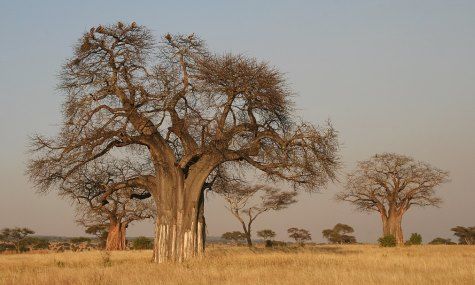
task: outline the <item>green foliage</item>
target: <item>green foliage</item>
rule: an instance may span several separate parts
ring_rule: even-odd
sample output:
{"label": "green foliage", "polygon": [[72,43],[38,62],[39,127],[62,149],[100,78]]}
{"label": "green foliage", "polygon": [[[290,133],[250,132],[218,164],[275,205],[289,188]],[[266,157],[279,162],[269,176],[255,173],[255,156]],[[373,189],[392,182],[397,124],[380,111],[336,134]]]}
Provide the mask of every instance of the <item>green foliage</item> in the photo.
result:
{"label": "green foliage", "polygon": [[289,228],[287,231],[289,235],[289,237],[293,239],[299,244],[302,246],[303,246],[306,241],[310,241],[311,239],[311,235],[309,231],[304,229],[294,228]]}
{"label": "green foliage", "polygon": [[412,233],[409,240],[404,244],[409,245],[421,245],[422,243],[422,236],[420,234],[416,233]]}
{"label": "green foliage", "polygon": [[153,241],[151,238],[143,237],[145,236],[141,236],[139,237],[138,237],[132,241],[132,248],[136,250],[152,249],[153,247]]}
{"label": "green foliage", "polygon": [[265,229],[257,232],[257,236],[261,237],[262,238],[267,241],[273,239],[276,235],[277,234],[273,231],[269,229]]}
{"label": "green foliage", "polygon": [[82,243],[85,242],[90,243],[91,241],[91,239],[86,237],[74,237],[76,238],[71,238],[70,241],[71,243],[76,244]]}
{"label": "green foliage", "polygon": [[383,247],[395,247],[396,245],[396,237],[395,239],[394,235],[386,235],[386,236],[379,238],[378,241],[379,245]]}
{"label": "green foliage", "polygon": [[0,233],[0,241],[7,243],[13,244],[15,247],[17,252],[25,251],[25,246],[21,244],[22,242],[27,236],[35,233],[34,231],[28,228],[21,228],[17,227],[15,228],[4,228]]}
{"label": "green foliage", "polygon": [[452,242],[451,239],[447,239],[439,237],[438,237],[434,239],[428,244],[435,245],[453,245],[457,243]]}
{"label": "green foliage", "polygon": [[336,243],[341,244],[345,243],[347,244],[356,243],[356,239],[354,236],[348,235],[346,234],[350,233],[354,233],[354,229],[350,226],[345,224],[338,223],[332,228],[334,229],[326,229],[322,231],[322,235],[331,243]]}
{"label": "green foliage", "polygon": [[6,251],[9,250],[16,250],[16,248],[13,244],[1,243],[0,244],[0,252]]}
{"label": "green foliage", "polygon": [[453,228],[450,230],[455,232],[453,234],[459,238],[459,244],[463,244],[474,245],[475,243],[475,226],[469,227],[458,226]]}
{"label": "green foliage", "polygon": [[232,240],[236,243],[237,243],[242,240],[244,240],[246,239],[246,235],[243,233],[239,231],[235,231],[231,232],[227,232],[223,233],[221,237],[226,240]]}
{"label": "green foliage", "polygon": [[20,243],[20,250],[23,249],[48,249],[50,244],[48,240],[43,238],[35,237],[25,237]]}
{"label": "green foliage", "polygon": [[265,243],[265,247],[269,247],[267,248],[274,247],[286,247],[287,245],[287,243],[282,241],[270,240],[266,240]]}

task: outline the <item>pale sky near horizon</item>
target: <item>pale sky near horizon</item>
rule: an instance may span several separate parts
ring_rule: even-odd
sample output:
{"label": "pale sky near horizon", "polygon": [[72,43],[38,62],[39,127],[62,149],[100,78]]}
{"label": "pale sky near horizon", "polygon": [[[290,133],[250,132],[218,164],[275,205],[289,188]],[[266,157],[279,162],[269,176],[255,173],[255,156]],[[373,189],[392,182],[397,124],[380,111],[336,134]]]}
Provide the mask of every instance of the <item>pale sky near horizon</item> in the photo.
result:
{"label": "pale sky near horizon", "polygon": [[[442,186],[438,191],[444,202],[440,208],[410,209],[402,223],[406,238],[413,232],[421,233],[425,243],[438,236],[455,239],[449,229],[455,225],[475,226],[475,189],[472,181],[475,173],[475,1],[206,1],[59,1],[0,1],[0,227],[27,226],[44,235],[84,235],[83,229],[74,224],[73,208],[66,202],[58,199],[54,193],[38,196],[24,175],[29,135],[36,133],[54,134],[58,129],[62,96],[55,89],[60,65],[72,52],[72,46],[82,33],[100,24],[135,21],[152,29],[157,37],[166,33],[195,33],[204,39],[212,51],[243,53],[269,62],[284,72],[297,95],[295,99],[299,114],[305,120],[320,124],[330,118],[340,135],[342,161],[344,165],[340,178],[358,162],[380,152],[395,152],[409,155],[451,172],[451,182]],[[343,184],[336,183],[316,194],[300,194],[298,203],[283,211],[269,214],[256,221],[254,229],[271,228],[278,233],[278,239],[287,239],[286,229],[293,226],[309,229],[315,241],[322,241],[321,231],[339,222],[353,225],[358,241],[374,242],[381,233],[381,223],[376,213],[368,214],[356,212],[350,204],[334,202],[333,197]],[[225,209],[222,200],[210,195],[205,204],[209,235],[216,236],[228,230],[240,230],[239,224]],[[142,223],[130,227],[129,236],[152,235],[152,224]]]}

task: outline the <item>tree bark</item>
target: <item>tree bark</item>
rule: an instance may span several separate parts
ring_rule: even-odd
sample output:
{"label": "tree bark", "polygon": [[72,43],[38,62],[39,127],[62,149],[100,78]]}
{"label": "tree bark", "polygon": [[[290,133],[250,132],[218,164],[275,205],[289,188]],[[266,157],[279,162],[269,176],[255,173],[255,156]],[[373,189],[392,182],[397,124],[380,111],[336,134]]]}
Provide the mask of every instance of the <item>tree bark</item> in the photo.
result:
{"label": "tree bark", "polygon": [[200,195],[199,205],[198,216],[198,230],[197,228],[198,234],[198,256],[203,256],[205,251],[206,235],[206,223],[204,215],[204,191],[202,191]]}
{"label": "tree bark", "polygon": [[398,245],[403,245],[404,243],[403,233],[402,228],[402,217],[403,215],[398,213],[395,211],[390,211],[388,215],[388,216],[381,214],[383,226],[383,236],[392,235],[395,237],[397,246]]}
{"label": "tree bark", "polygon": [[157,183],[158,187],[153,194],[157,207],[157,213],[155,231],[153,261],[158,263],[171,262],[181,262],[194,257],[203,255],[204,251],[205,241],[204,200],[202,187],[209,173],[203,172],[198,172],[198,175],[189,175],[186,179],[180,168],[161,176],[165,178]]}
{"label": "tree bark", "polygon": [[125,250],[126,248],[126,224],[119,222],[115,222],[117,223],[111,223],[109,227],[106,243],[106,250],[110,251],[117,250]]}

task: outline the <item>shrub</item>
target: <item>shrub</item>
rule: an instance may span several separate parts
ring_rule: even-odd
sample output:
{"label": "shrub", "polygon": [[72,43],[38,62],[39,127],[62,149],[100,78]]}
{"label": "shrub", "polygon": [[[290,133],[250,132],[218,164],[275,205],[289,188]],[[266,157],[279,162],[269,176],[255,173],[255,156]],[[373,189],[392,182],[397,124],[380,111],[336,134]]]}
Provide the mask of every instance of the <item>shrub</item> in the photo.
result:
{"label": "shrub", "polygon": [[396,245],[396,240],[394,236],[392,235],[386,235],[386,236],[379,238],[378,241],[379,245],[383,247],[395,247]]}
{"label": "shrub", "polygon": [[453,245],[457,243],[451,241],[451,239],[447,239],[439,237],[438,237],[434,239],[428,244],[435,245],[442,245],[440,244],[449,245]]}
{"label": "shrub", "polygon": [[91,238],[83,237],[74,237],[76,238],[71,238],[70,241],[71,243],[76,244],[82,243],[85,242],[89,243],[91,242]]}
{"label": "shrub", "polygon": [[132,241],[132,245],[133,249],[138,250],[148,249],[152,249],[153,247],[153,240],[149,238],[143,236],[139,236],[141,237],[138,237]]}
{"label": "shrub", "polygon": [[235,242],[237,244],[240,242],[238,241],[244,240],[246,239],[246,235],[243,233],[238,231],[234,231],[232,232],[227,232],[223,233],[221,237],[226,240],[231,240]]}
{"label": "shrub", "polygon": [[422,238],[420,234],[416,233],[412,233],[409,240],[404,244],[409,245],[421,245],[422,243]]}

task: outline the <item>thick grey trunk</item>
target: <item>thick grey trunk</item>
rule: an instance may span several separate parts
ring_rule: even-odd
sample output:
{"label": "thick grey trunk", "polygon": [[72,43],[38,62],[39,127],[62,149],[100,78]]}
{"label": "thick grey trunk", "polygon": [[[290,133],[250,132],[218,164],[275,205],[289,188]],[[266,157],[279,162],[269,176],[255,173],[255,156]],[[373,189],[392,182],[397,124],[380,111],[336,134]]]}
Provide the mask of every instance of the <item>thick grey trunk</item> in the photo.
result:
{"label": "thick grey trunk", "polygon": [[154,252],[153,261],[158,263],[171,262],[181,262],[194,257],[204,255],[205,237],[204,202],[202,192],[201,185],[185,181],[182,176],[178,177],[164,185],[159,189],[159,193],[155,200],[157,204],[157,215],[155,229]]}

